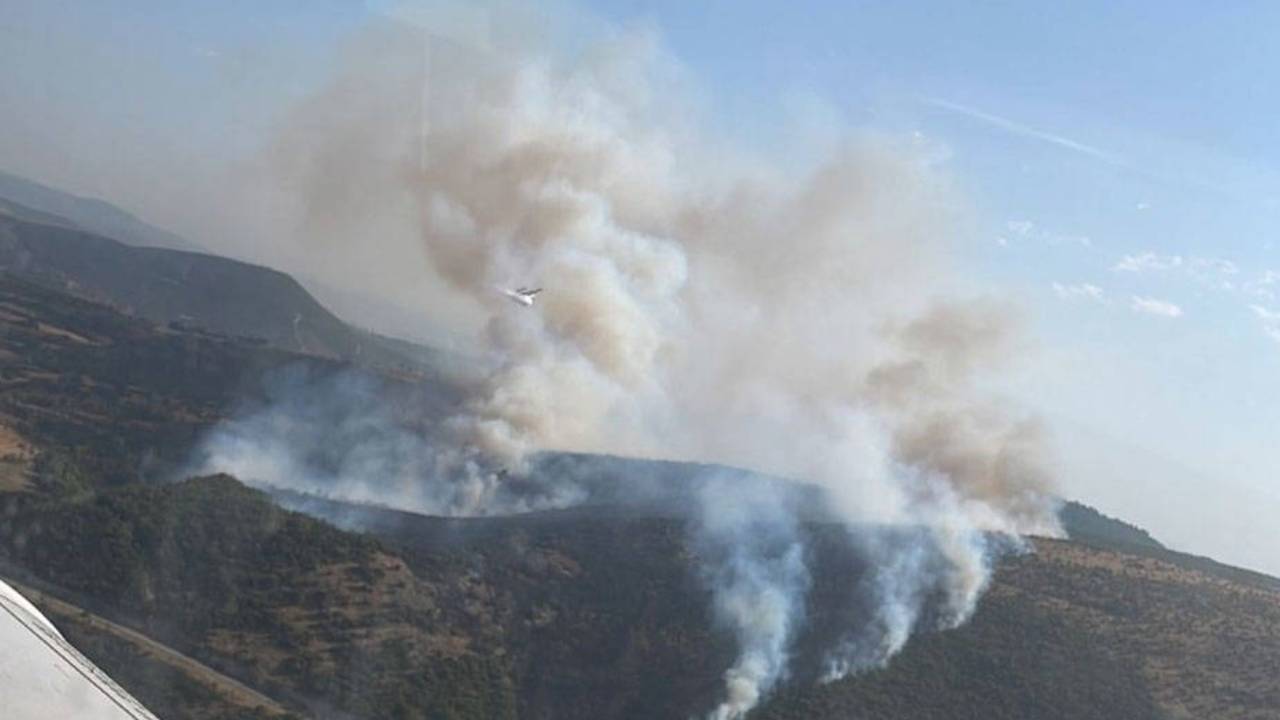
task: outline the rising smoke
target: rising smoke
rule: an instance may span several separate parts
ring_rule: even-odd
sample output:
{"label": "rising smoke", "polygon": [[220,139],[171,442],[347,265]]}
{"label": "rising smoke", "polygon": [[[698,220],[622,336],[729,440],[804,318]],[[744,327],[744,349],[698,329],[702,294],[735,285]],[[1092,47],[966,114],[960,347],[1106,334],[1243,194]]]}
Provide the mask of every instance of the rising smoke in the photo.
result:
{"label": "rising smoke", "polygon": [[[1039,426],[983,397],[982,382],[1017,350],[1015,314],[998,300],[967,297],[953,258],[963,205],[931,153],[914,139],[854,132],[804,166],[770,170],[769,157],[725,150],[682,99],[687,82],[651,32],[605,29],[591,41],[543,42],[516,29],[522,13],[492,10],[467,39],[397,24],[369,29],[328,86],[298,107],[273,157],[301,193],[303,229],[321,238],[361,237],[362,252],[377,253],[377,240],[359,232],[409,208],[428,261],[422,276],[444,284],[486,320],[482,336],[492,369],[420,463],[343,470],[343,463],[382,462],[379,450],[335,460],[340,472],[398,480],[366,491],[389,505],[405,494],[413,507],[468,514],[515,510],[485,502],[503,496],[497,464],[520,472],[533,451],[556,449],[722,462],[819,484],[827,491],[855,546],[874,568],[866,583],[877,610],[829,652],[828,680],[884,662],[906,642],[931,596],[945,598],[936,626],[955,626],[969,617],[990,576],[989,534],[1054,533],[1056,528]],[[712,481],[701,496],[701,518],[693,532],[718,622],[736,637],[741,655],[725,675],[726,698],[710,717],[739,718],[783,677],[808,587],[805,553],[787,504]],[[547,288],[532,311],[510,305],[494,288],[533,284]],[[396,430],[366,427],[371,441],[400,445]],[[431,478],[471,477],[442,496]],[[235,439],[241,450],[266,434],[251,430]],[[238,457],[272,456],[275,448],[252,448]]]}
{"label": "rising smoke", "polygon": [[716,622],[734,634],[739,647],[739,657],[724,674],[726,698],[708,716],[709,720],[724,720],[740,717],[758,703],[761,697],[786,675],[791,640],[803,617],[803,601],[809,582],[804,546],[798,534],[793,500],[776,485],[734,482],[738,478],[716,477],[702,487],[699,496],[699,521],[695,527],[695,546],[703,557],[704,580],[714,592]]}
{"label": "rising smoke", "polygon": [[502,515],[569,506],[585,498],[584,490],[569,478],[553,483],[525,482],[514,488],[503,476],[482,465],[483,460],[440,435],[431,417],[441,412],[440,398],[406,396],[402,389],[389,388],[367,375],[351,371],[320,371],[299,363],[281,368],[263,377],[261,400],[246,401],[236,413],[234,421],[221,424],[204,438],[184,476],[223,472],[273,490],[293,491],[361,504],[390,506],[415,513],[445,516]]}

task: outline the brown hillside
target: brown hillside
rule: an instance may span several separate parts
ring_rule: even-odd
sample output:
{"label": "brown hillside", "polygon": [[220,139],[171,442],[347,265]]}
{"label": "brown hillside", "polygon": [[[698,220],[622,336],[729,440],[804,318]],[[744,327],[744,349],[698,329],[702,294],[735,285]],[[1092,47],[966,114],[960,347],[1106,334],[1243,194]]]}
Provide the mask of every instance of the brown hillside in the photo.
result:
{"label": "brown hillside", "polygon": [[[711,628],[709,596],[697,578],[697,550],[682,519],[662,506],[599,507],[492,519],[448,520],[316,500],[313,512],[362,520],[363,534],[280,508],[269,496],[223,476],[160,484],[151,482],[180,465],[194,438],[255,388],[255,376],[284,364],[306,361],[325,372],[342,367],[210,334],[163,328],[0,274],[0,420],[33,454],[28,483],[0,493],[0,556],[6,570],[104,618],[157,640],[299,713],[315,717],[426,718],[689,718],[714,706],[734,650],[732,638]],[[1280,718],[1280,581],[1164,550],[1134,529],[1115,528],[1075,542],[1039,541],[1033,554],[1006,557],[973,621],[956,631],[920,633],[886,668],[824,686],[812,679],[829,641],[860,621],[855,590],[866,569],[835,525],[806,524],[814,582],[789,681],[754,717],[795,718]],[[166,672],[137,672],[133,653],[89,624],[71,624],[78,643],[145,702],[176,708],[174,717],[213,717],[213,701],[192,702],[189,713],[174,692],[202,693]],[[591,466],[570,458],[558,466],[593,482]],[[390,380],[399,394],[419,391],[407,382]],[[602,464],[616,475],[638,465]]]}

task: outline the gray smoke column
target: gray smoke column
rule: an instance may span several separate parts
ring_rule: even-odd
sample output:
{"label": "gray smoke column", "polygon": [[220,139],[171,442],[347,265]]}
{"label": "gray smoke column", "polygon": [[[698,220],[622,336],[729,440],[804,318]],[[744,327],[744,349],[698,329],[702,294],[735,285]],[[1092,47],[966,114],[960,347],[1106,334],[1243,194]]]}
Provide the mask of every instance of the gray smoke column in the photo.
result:
{"label": "gray smoke column", "polygon": [[791,641],[803,617],[803,599],[810,580],[790,498],[777,484],[740,483],[731,478],[712,478],[699,493],[701,518],[695,530],[694,544],[701,557],[704,579],[713,592],[715,620],[735,636],[741,650],[736,662],[724,673],[726,698],[708,715],[709,720],[727,720],[745,715],[786,673]]}
{"label": "gray smoke column", "polygon": [[[816,483],[827,489],[860,548],[877,566],[878,632],[854,631],[832,650],[829,676],[836,677],[891,656],[908,637],[930,592],[945,596],[944,627],[965,621],[989,580],[991,560],[984,534],[1057,533],[1041,428],[991,399],[981,388],[1021,350],[1013,311],[998,299],[972,297],[953,249],[963,238],[965,207],[928,141],[855,131],[816,154],[797,150],[785,164],[726,146],[703,128],[685,76],[654,35],[595,25],[595,34],[556,37],[557,22],[490,7],[465,38],[420,27],[389,24],[355,41],[331,83],[299,106],[272,157],[299,194],[300,226],[317,238],[350,243],[362,256],[378,252],[378,236],[361,232],[401,217],[424,248],[423,280],[447,287],[483,324],[481,335],[492,366],[477,394],[448,422],[451,459],[490,458],[519,472],[531,450],[557,449],[715,461]],[[803,552],[792,553],[787,522],[768,516],[767,544],[736,546],[758,519],[727,492],[705,497],[701,541],[716,559],[707,567],[721,622],[737,636],[742,653],[727,677],[723,717],[740,717],[785,673],[785,651],[805,599]],[[913,543],[868,541],[856,527],[921,527],[922,536]],[[546,288],[533,309],[516,307],[494,290],[524,284]]]}

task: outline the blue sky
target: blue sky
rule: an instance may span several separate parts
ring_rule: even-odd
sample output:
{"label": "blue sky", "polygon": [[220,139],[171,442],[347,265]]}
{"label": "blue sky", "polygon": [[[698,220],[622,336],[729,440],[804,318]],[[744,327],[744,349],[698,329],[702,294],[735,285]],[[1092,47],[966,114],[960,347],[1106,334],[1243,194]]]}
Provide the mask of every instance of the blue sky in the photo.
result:
{"label": "blue sky", "polygon": [[[1034,363],[1007,378],[1009,395],[1044,412],[1060,436],[1066,490],[1142,524],[1177,545],[1280,573],[1280,446],[1273,440],[1280,425],[1280,160],[1279,6],[1273,3],[1111,2],[820,2],[706,1],[591,0],[577,7],[612,24],[651,26],[703,94],[709,123],[739,143],[765,148],[784,145],[797,128],[827,124],[920,135],[945,150],[946,165],[975,208],[965,258],[979,283],[1022,300],[1040,351]],[[0,112],[7,116],[0,167],[112,200],[183,232],[199,228],[200,173],[210,157],[234,156],[258,145],[282,108],[309,92],[326,73],[343,38],[390,2],[53,2],[16,0],[0,19]],[[1250,549],[1241,552],[1223,533],[1242,524]],[[172,181],[180,165],[187,184]]]}

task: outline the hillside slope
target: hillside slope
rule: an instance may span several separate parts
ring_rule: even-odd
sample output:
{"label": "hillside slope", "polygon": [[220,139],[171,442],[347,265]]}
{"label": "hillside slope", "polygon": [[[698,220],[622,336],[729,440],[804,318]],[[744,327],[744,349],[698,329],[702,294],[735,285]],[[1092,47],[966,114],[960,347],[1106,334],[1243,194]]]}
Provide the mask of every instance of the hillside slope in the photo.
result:
{"label": "hillside slope", "polygon": [[[688,716],[715,704],[721,672],[734,655],[730,639],[710,629],[708,596],[696,580],[697,553],[681,520],[565,513],[469,520],[404,517],[372,539],[274,508],[267,497],[220,477],[175,485],[111,490],[93,500],[21,506],[0,541],[8,560],[82,600],[88,607],[140,628],[295,707],[381,718],[375,708],[396,706],[401,717],[639,718]],[[1162,560],[1062,541],[1039,541],[1034,553],[1006,560],[973,622],[957,631],[920,635],[885,669],[829,685],[814,685],[806,668],[815,666],[822,638],[837,632],[857,603],[851,595],[865,569],[838,539],[838,527],[808,526],[816,581],[808,609],[809,625],[798,642],[795,680],[757,714],[767,718],[1269,718],[1280,717],[1280,687],[1272,672],[1280,661],[1280,588],[1241,582],[1189,567],[1173,552]]]}
{"label": "hillside slope", "polygon": [[[0,558],[7,572],[110,620],[144,633],[308,717],[425,718],[652,718],[693,716],[714,707],[735,651],[732,636],[714,629],[709,595],[699,578],[699,553],[679,509],[682,485],[695,480],[699,469],[670,463],[563,455],[543,459],[544,471],[569,475],[592,490],[587,507],[501,518],[445,519],[309,498],[310,512],[351,522],[347,530],[281,507],[268,496],[223,475],[162,484],[196,439],[274,368],[302,363],[315,372],[346,372],[344,365],[206,333],[156,326],[105,307],[0,274],[0,423],[33,454],[28,482],[0,492]],[[814,580],[789,682],[754,715],[770,718],[1280,718],[1280,581],[1165,550],[1138,530],[1077,507],[1072,541],[1037,541],[1035,553],[1004,558],[974,621],[956,631],[919,634],[887,668],[824,686],[813,682],[826,643],[862,620],[857,589],[867,569],[845,540],[845,529],[813,517],[803,526]],[[94,658],[145,702],[175,704],[172,674],[135,672],[131,653],[87,626],[77,631]],[[434,391],[400,379],[386,378],[390,398]],[[647,495],[627,480],[638,476],[657,478]],[[188,716],[215,715],[211,699]]]}
{"label": "hillside slope", "polygon": [[864,718],[1078,718],[1085,717],[1176,718],[1280,718],[1280,681],[1273,671],[1280,659],[1280,581],[1239,582],[1226,576],[1197,569],[1198,559],[1168,552],[1159,559],[1061,541],[1040,540],[1034,554],[1006,560],[972,622],[958,630],[917,639],[885,669],[832,685],[786,691],[758,715],[763,718],[855,717]]}

